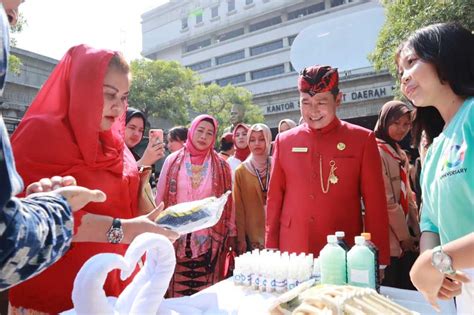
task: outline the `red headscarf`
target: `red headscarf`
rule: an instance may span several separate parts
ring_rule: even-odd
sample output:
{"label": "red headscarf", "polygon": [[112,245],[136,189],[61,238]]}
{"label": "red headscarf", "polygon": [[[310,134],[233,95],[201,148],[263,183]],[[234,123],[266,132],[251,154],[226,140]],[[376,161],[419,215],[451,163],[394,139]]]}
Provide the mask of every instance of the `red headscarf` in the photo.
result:
{"label": "red headscarf", "polygon": [[333,68],[329,66],[324,66],[316,65],[303,69],[301,72],[298,81],[298,91],[303,92],[310,94],[310,96],[314,96],[316,93],[320,93],[330,91],[336,94],[339,92],[338,85],[339,77],[338,73],[337,68]]}
{"label": "red headscarf", "polygon": [[[201,165],[204,161],[210,150],[214,150],[214,146],[218,127],[218,123],[216,119],[209,115],[204,114],[196,117],[192,122],[190,127],[188,131],[188,139],[184,145],[189,152],[191,159],[191,163],[197,165]],[[193,143],[194,132],[198,126],[203,120],[207,120],[211,122],[214,126],[214,130],[213,139],[209,147],[203,150],[200,150],[195,147]]]}
{"label": "red headscarf", "polygon": [[235,126],[235,127],[233,131],[233,136],[234,142],[235,152],[234,156],[242,162],[245,161],[250,154],[250,150],[248,146],[248,145],[244,148],[238,148],[236,144],[236,133],[239,128],[241,128],[245,129],[248,134],[249,128],[245,123],[240,123]]}
{"label": "red headscarf", "polygon": [[[130,218],[135,215],[137,206],[139,179],[135,160],[124,144],[123,133],[125,126],[125,112],[120,120],[115,122],[109,131],[100,132],[103,106],[103,82],[111,59],[115,53],[108,50],[98,50],[81,44],[70,49],[56,67],[34,100],[12,138],[12,144],[16,159],[16,165],[26,185],[45,177],[72,175],[76,178],[79,185],[104,191],[107,195],[107,200],[103,203],[89,203],[83,210],[87,212],[121,218]],[[71,294],[74,278],[85,261],[97,253],[108,252],[124,253],[128,246],[105,243],[79,243],[74,244],[67,254],[52,266],[39,275],[17,286],[10,291],[11,305],[32,308],[46,312],[56,313],[72,307]],[[104,287],[108,295],[118,295],[124,287],[118,271],[112,271],[109,275]],[[49,289],[41,294],[41,299],[35,298],[45,287]],[[76,211],[74,225],[78,224]]]}

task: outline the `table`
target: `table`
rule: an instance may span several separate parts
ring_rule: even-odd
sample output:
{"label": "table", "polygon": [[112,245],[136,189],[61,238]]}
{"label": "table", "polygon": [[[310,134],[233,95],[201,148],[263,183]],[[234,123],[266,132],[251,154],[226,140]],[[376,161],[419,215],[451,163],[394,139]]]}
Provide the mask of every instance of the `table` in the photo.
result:
{"label": "table", "polygon": [[[172,309],[176,307],[189,307],[189,312],[191,315],[193,307],[198,312],[204,314],[220,315],[229,314],[233,315],[262,314],[267,314],[269,307],[275,298],[275,294],[254,291],[240,286],[234,286],[231,279],[226,279],[192,296],[188,297],[169,299],[165,300],[163,304]],[[421,294],[417,291],[405,290],[387,287],[381,287],[381,294],[387,296],[396,302],[405,307],[420,314],[437,314],[433,308],[426,302]],[[453,301],[440,301],[441,314],[456,314],[456,310]],[[184,309],[181,313],[188,313]]]}

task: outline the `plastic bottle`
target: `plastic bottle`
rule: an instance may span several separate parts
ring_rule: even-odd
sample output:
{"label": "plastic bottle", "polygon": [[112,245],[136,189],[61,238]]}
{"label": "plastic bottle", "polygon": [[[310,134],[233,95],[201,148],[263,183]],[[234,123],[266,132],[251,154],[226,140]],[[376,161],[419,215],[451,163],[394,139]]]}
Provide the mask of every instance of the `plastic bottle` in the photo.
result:
{"label": "plastic bottle", "polygon": [[290,257],[288,268],[287,279],[287,289],[288,291],[296,287],[298,283],[297,277],[298,271],[298,267],[297,258],[296,254],[292,253]]}
{"label": "plastic bottle", "polygon": [[373,252],[375,256],[375,274],[376,288],[377,292],[380,292],[380,286],[379,267],[379,253],[378,249],[375,245],[371,240],[371,233],[366,232],[360,234],[365,238],[366,244]]}
{"label": "plastic bottle", "polygon": [[365,238],[362,236],[355,236],[355,244],[347,254],[347,274],[348,284],[361,287],[368,287],[374,289],[376,288],[375,277],[375,255],[373,252],[366,244]]}
{"label": "plastic bottle", "polygon": [[319,258],[314,258],[313,267],[311,278],[314,278],[316,284],[320,284],[321,282],[321,275]]}
{"label": "plastic bottle", "polygon": [[280,293],[284,293],[287,289],[287,278],[288,274],[287,269],[288,271],[289,260],[285,259],[284,256],[283,257],[279,262],[276,273],[275,274],[275,292]]}
{"label": "plastic bottle", "polygon": [[343,231],[338,231],[334,234],[336,235],[338,244],[347,252],[351,249],[347,243],[344,238],[345,238],[345,232]]}
{"label": "plastic bottle", "polygon": [[238,286],[239,285],[243,285],[244,280],[242,271],[241,258],[242,257],[235,257],[235,265],[233,275],[234,284]]}
{"label": "plastic bottle", "polygon": [[337,237],[334,235],[328,235],[327,238],[328,244],[321,250],[319,260],[320,264],[321,276],[321,284],[328,284],[341,285],[346,284],[346,253],[344,249],[337,244]]}

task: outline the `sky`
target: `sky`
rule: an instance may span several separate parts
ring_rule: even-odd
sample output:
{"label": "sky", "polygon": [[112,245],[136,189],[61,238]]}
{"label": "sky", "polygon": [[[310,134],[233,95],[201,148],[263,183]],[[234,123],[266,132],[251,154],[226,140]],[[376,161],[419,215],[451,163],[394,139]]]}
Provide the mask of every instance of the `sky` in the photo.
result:
{"label": "sky", "polygon": [[168,2],[168,0],[36,0],[26,0],[19,8],[27,23],[22,32],[14,35],[17,41],[17,47],[56,59],[60,59],[70,47],[78,44],[85,43],[97,48],[105,48],[122,51],[127,60],[139,58],[142,46],[141,39],[141,14],[160,5]]}

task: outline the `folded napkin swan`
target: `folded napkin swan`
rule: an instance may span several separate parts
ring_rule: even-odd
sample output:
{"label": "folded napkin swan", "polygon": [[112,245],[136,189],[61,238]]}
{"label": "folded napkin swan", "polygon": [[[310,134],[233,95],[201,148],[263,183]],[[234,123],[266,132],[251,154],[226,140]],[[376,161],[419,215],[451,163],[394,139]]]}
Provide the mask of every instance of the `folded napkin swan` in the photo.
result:
{"label": "folded napkin swan", "polygon": [[[178,314],[183,312],[177,309],[173,310],[164,306],[160,307],[174,271],[176,262],[174,248],[170,241],[164,236],[151,233],[143,233],[135,238],[124,256],[111,253],[98,254],[90,258],[83,266],[76,277],[72,294],[74,309],[61,313],[69,315],[76,314],[105,314],[109,315],[122,314]],[[118,298],[106,296],[103,285],[109,272],[115,269],[121,269],[121,279],[126,280],[133,272],[145,253],[146,253],[146,262],[134,279],[121,294]],[[202,313],[199,309],[192,309],[186,306],[186,313],[190,311],[194,314]]]}

